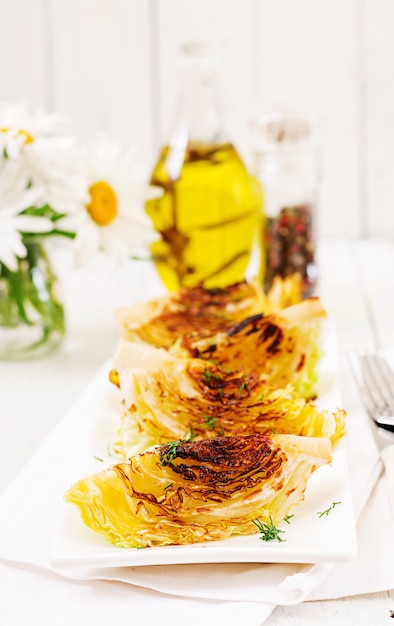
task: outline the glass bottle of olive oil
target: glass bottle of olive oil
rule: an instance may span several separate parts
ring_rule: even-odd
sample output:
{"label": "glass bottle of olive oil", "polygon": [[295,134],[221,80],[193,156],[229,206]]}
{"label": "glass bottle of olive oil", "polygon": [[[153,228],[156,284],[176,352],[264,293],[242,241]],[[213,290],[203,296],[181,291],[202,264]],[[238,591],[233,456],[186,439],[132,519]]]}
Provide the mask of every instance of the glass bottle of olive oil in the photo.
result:
{"label": "glass bottle of olive oil", "polygon": [[146,209],[158,234],[158,239],[152,244],[151,252],[159,274],[166,287],[171,290],[200,285],[209,288],[225,286],[243,279],[249,264],[260,217],[260,191],[257,181],[250,176],[235,147],[226,137],[222,129],[222,117],[217,96],[217,57],[209,44],[189,44],[183,47],[181,58],[181,92],[180,107],[170,141],[163,148],[152,173],[150,183],[163,189],[163,195],[147,202]]}

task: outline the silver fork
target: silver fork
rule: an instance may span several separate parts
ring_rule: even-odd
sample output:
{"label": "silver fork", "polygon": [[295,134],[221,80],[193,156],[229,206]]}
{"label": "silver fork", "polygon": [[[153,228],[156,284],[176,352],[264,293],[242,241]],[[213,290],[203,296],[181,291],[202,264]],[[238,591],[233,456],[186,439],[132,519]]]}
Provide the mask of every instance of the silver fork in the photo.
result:
{"label": "silver fork", "polygon": [[352,370],[359,389],[360,395],[368,414],[378,427],[375,438],[385,468],[387,480],[389,500],[392,512],[394,516],[394,433],[394,397],[394,373],[383,357],[377,354],[363,354],[356,357],[359,367],[358,369],[355,359],[351,359]]}
{"label": "silver fork", "polygon": [[394,432],[394,374],[386,361],[379,354],[365,354],[360,356],[360,362],[363,385],[360,392],[367,411],[372,420],[380,427],[392,432]]}

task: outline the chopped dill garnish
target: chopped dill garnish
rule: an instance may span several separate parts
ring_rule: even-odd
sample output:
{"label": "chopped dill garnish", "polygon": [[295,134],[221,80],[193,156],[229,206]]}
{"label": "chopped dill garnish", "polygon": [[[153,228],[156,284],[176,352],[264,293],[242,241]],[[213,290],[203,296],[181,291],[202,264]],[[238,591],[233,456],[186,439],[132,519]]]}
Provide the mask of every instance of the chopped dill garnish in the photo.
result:
{"label": "chopped dill garnish", "polygon": [[271,430],[272,434],[277,434],[275,428],[273,427],[271,427]]}
{"label": "chopped dill garnish", "polygon": [[290,520],[293,516],[294,518],[294,515],[287,515],[284,519],[285,522],[289,524],[290,524]]}
{"label": "chopped dill garnish", "polygon": [[145,549],[148,547],[146,546],[139,545],[137,546],[136,547],[137,550]]}
{"label": "chopped dill garnish", "polygon": [[174,483],[171,483],[167,484],[164,488],[164,490],[166,490],[170,488],[173,484]]}
{"label": "chopped dill garnish", "polygon": [[259,400],[259,401],[263,401],[265,398],[266,393],[264,392],[263,392],[260,397]]}
{"label": "chopped dill garnish", "polygon": [[104,462],[103,458],[100,457],[96,455],[95,454],[93,458],[101,462]]}
{"label": "chopped dill garnish", "polygon": [[194,431],[192,426],[191,425],[190,430],[188,436],[185,440],[185,442],[189,442],[193,440],[198,434],[196,431]]}
{"label": "chopped dill garnish", "polygon": [[174,459],[177,455],[177,450],[179,445],[189,442],[195,437],[196,437],[197,433],[191,428],[189,434],[187,438],[177,440],[169,442],[161,447],[163,448],[168,448],[166,452],[161,456],[161,466],[166,462],[170,465]]}
{"label": "chopped dill garnish", "polygon": [[273,541],[284,542],[285,540],[280,537],[280,533],[286,532],[285,531],[278,529],[273,523],[271,516],[270,517],[270,523],[263,522],[257,518],[256,520],[252,520],[253,524],[257,527],[260,533],[260,539],[264,541]]}
{"label": "chopped dill garnish", "polygon": [[211,380],[212,375],[210,371],[208,370],[206,366],[204,367],[203,376],[204,380],[208,382],[209,381]]}
{"label": "chopped dill garnish", "polygon": [[171,464],[172,460],[176,457],[177,451],[178,446],[184,442],[183,438],[178,440],[167,443],[164,447],[168,447],[165,453],[161,456],[161,465],[162,465],[166,462],[170,464]]}
{"label": "chopped dill garnish", "polygon": [[333,501],[331,506],[326,509],[326,510],[320,512],[316,512],[319,517],[320,518],[324,516],[324,515],[328,516],[328,515],[335,507],[336,506],[341,503],[340,501],[334,502],[336,501]]}
{"label": "chopped dill garnish", "polygon": [[203,373],[204,380],[207,382],[211,382],[214,381],[219,382],[223,382],[223,379],[221,375],[216,375],[211,373],[205,366]]}
{"label": "chopped dill garnish", "polygon": [[243,381],[240,386],[239,390],[239,394],[240,398],[242,398],[243,392],[246,388],[246,383]]}
{"label": "chopped dill garnish", "polygon": [[224,431],[223,427],[218,424],[218,419],[213,416],[211,416],[207,414],[203,414],[202,417],[206,426],[210,429],[215,429],[216,427],[218,431],[220,436],[224,436]]}
{"label": "chopped dill garnish", "polygon": [[203,414],[202,417],[206,426],[209,428],[214,428],[217,422],[217,420],[215,417],[205,414]]}

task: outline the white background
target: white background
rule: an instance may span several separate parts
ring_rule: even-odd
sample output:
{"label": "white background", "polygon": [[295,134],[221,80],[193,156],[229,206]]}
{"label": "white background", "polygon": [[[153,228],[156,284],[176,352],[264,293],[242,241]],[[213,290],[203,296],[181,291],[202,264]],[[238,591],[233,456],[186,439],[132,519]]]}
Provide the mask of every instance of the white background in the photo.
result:
{"label": "white background", "polygon": [[177,85],[174,67],[174,50],[181,41],[191,38],[217,38],[224,42],[222,65],[222,88],[225,95],[227,120],[231,135],[248,165],[252,167],[249,121],[252,114],[285,103],[320,113],[323,118],[323,177],[318,231],[323,237],[344,236],[353,238],[373,236],[394,238],[393,184],[394,160],[394,0],[0,0],[0,100],[26,102],[67,115],[70,131],[82,139],[89,139],[99,130],[106,132],[123,145],[134,144],[148,173],[166,136],[177,98]]}

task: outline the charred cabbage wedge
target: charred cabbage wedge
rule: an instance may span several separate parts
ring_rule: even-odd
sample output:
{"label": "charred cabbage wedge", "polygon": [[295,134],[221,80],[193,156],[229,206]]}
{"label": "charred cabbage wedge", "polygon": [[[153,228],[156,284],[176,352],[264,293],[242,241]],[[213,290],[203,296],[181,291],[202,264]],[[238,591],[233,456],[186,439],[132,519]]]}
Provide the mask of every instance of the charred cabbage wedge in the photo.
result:
{"label": "charred cabbage wedge", "polygon": [[106,538],[109,542],[125,548],[184,544],[223,539],[235,535],[248,535],[258,532],[253,520],[257,519],[278,524],[287,516],[292,508],[303,499],[309,477],[318,467],[331,462],[331,442],[327,439],[281,435],[267,436],[254,434],[245,436],[222,437],[186,442],[179,441],[156,447],[101,472],[80,480],[65,493],[65,500],[77,506],[86,525]]}
{"label": "charred cabbage wedge", "polygon": [[121,328],[121,335],[131,341],[140,341],[158,347],[169,348],[178,337],[195,331],[202,332],[207,335],[226,329],[245,318],[263,310],[264,297],[261,289],[256,282],[250,283],[244,281],[224,288],[210,289],[199,287],[184,289],[160,297],[156,299],[118,310],[116,315]]}
{"label": "charred cabbage wedge", "polygon": [[[322,321],[327,317],[319,298],[310,298],[276,313],[267,315],[260,313],[244,318],[241,322],[213,334],[208,333],[204,330],[196,330],[180,335],[167,349],[173,356],[188,358],[197,358],[215,362],[225,369],[247,373],[255,373],[262,377],[274,387],[284,387],[289,384],[293,386],[295,394],[300,397],[311,398],[315,395],[315,387],[318,379],[317,366],[321,356],[321,341]],[[111,375],[111,380],[117,383],[117,374],[115,368]],[[152,346],[149,341],[142,340],[142,334],[139,341]]]}
{"label": "charred cabbage wedge", "polygon": [[322,321],[327,315],[318,297],[306,299],[302,302],[270,315],[256,314],[231,327],[225,332],[219,332],[208,337],[202,337],[195,333],[184,335],[170,348],[170,352],[177,356],[199,358],[213,361],[227,369],[258,373],[274,386],[281,388],[291,383],[296,394],[301,397],[309,398],[315,396],[315,387],[318,378],[317,365],[321,355],[321,339]]}
{"label": "charred cabbage wedge", "polygon": [[326,410],[318,410],[313,403],[295,397],[291,385],[281,389],[273,387],[256,374],[246,374],[225,369],[209,361],[175,357],[164,350],[124,341],[119,346],[113,364],[118,374],[122,400],[122,412],[119,442],[115,448],[126,458],[144,450],[156,443],[163,444],[172,440],[184,438],[191,433],[194,438],[200,438],[257,433],[264,434],[281,433],[330,438],[333,443],[344,434],[345,411],[337,409],[333,414]]}
{"label": "charred cabbage wedge", "polygon": [[121,330],[122,337],[132,341],[141,341],[157,347],[169,348],[178,337],[194,331],[204,335],[211,335],[227,329],[246,318],[257,313],[270,313],[301,301],[301,277],[297,274],[284,278],[276,277],[269,293],[265,294],[257,282],[239,282],[224,288],[210,289],[199,287],[184,289],[129,307],[119,309],[116,313]]}

